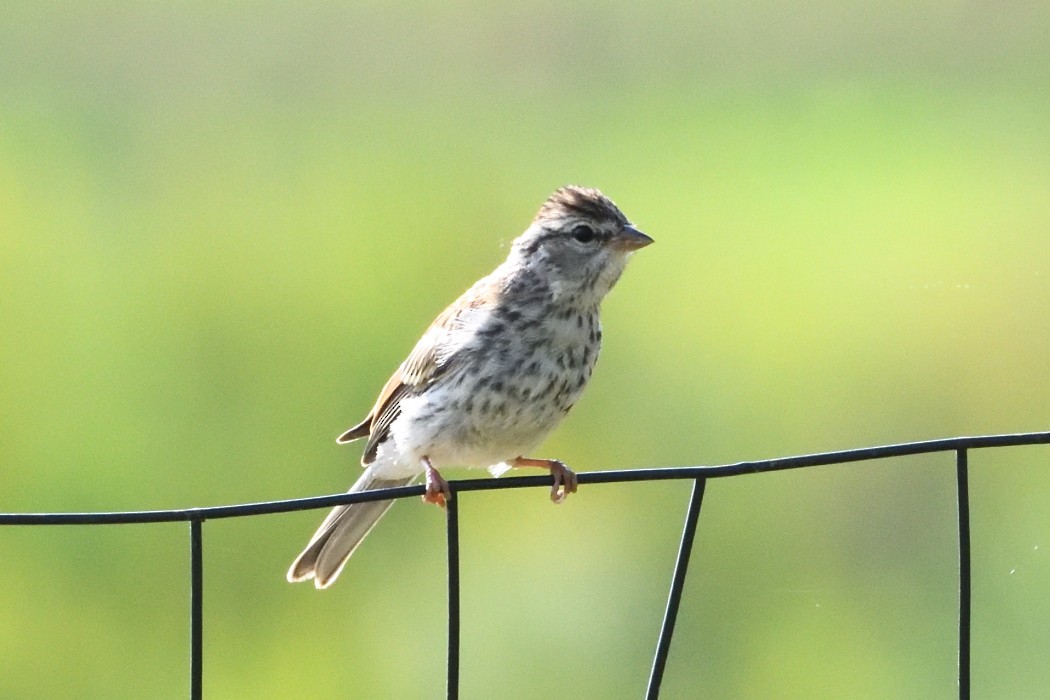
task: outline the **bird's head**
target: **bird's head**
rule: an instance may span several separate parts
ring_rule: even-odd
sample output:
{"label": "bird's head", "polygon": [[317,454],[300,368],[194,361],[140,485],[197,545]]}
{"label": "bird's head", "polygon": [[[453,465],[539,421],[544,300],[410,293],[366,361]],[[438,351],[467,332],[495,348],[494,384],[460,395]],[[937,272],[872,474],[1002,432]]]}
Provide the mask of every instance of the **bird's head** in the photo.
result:
{"label": "bird's head", "polygon": [[582,305],[597,304],[611,289],[619,278],[631,253],[653,242],[651,238],[635,228],[613,202],[596,189],[567,185],[555,191],[542,206],[530,226],[513,244],[511,259],[529,274],[543,275],[556,297],[570,297]]}

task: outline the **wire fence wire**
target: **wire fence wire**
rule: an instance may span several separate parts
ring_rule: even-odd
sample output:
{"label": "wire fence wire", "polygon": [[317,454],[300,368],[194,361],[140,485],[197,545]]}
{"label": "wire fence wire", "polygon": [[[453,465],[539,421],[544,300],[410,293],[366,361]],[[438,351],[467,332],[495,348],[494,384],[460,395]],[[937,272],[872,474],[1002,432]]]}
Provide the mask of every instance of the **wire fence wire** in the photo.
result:
{"label": "wire fence wire", "polygon": [[[658,636],[645,698],[658,699],[686,578],[704,496],[706,483],[710,479],[941,452],[955,452],[957,495],[959,597],[958,634],[958,693],[961,700],[970,698],[971,554],[968,478],[968,454],[970,450],[1050,443],[1050,432],[960,437],[712,466],[641,469],[579,473],[580,485],[669,480],[693,480],[693,484],[663,620]],[[328,508],[338,505],[423,495],[424,485],[418,485],[370,491],[214,507],[118,512],[44,513],[0,513],[0,525],[92,525],[185,522],[189,523],[190,587],[190,699],[199,700],[203,697],[203,522],[209,520]],[[460,592],[458,498],[464,492],[551,486],[550,476],[487,479],[449,481],[452,496],[447,507],[448,598],[447,697],[451,700],[459,697],[460,641]]]}

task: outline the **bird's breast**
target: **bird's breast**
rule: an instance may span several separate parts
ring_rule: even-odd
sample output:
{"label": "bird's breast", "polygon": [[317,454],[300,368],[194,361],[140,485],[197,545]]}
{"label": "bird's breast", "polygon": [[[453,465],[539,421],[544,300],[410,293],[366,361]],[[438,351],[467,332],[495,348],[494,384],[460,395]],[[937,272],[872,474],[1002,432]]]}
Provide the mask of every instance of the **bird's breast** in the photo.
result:
{"label": "bird's breast", "polygon": [[560,422],[586,388],[600,350],[601,332],[597,314],[556,310],[544,318],[501,320],[495,325],[499,332],[487,332],[493,327],[479,326],[470,342],[459,348],[453,367],[416,396],[402,400],[402,414],[394,427],[394,437],[406,453],[425,454],[438,462],[483,466],[514,458],[535,448]]}

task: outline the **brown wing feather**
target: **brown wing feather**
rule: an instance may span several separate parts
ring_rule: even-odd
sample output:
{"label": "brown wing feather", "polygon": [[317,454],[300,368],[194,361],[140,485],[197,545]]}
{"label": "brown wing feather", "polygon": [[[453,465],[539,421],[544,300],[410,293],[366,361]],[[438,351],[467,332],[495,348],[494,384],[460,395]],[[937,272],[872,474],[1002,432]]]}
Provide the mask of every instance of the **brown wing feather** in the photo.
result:
{"label": "brown wing feather", "polygon": [[361,423],[349,429],[338,437],[336,440],[337,443],[342,444],[348,443],[363,437],[365,437],[369,434],[372,417],[370,413]]}
{"label": "brown wing feather", "polygon": [[387,437],[390,426],[400,413],[400,399],[411,392],[412,387],[403,381],[402,368],[399,367],[388,381],[381,392],[378,400],[370,415],[369,436],[362,457],[362,465],[369,465],[375,458],[379,443]]}
{"label": "brown wing feather", "polygon": [[[384,385],[372,410],[362,422],[342,434],[336,441],[342,444],[368,435],[361,463],[366,466],[374,460],[379,444],[387,437],[390,426],[400,413],[400,401],[431,383],[454,363],[451,355],[442,355],[440,351],[449,329],[462,312],[478,306],[477,296],[473,295],[475,299],[468,301],[462,298],[444,310],[420,339],[407,358]],[[475,290],[471,288],[463,297],[470,297]]]}

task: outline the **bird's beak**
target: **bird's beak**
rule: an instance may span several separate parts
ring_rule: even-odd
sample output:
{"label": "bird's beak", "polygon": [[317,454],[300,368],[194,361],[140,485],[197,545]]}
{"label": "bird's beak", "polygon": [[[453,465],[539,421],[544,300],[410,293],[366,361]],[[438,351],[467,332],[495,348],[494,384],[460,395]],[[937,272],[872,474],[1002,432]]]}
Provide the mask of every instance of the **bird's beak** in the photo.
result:
{"label": "bird's beak", "polygon": [[625,225],[620,232],[614,235],[611,240],[612,245],[616,248],[623,251],[633,251],[653,243],[653,239],[635,228],[631,225]]}

